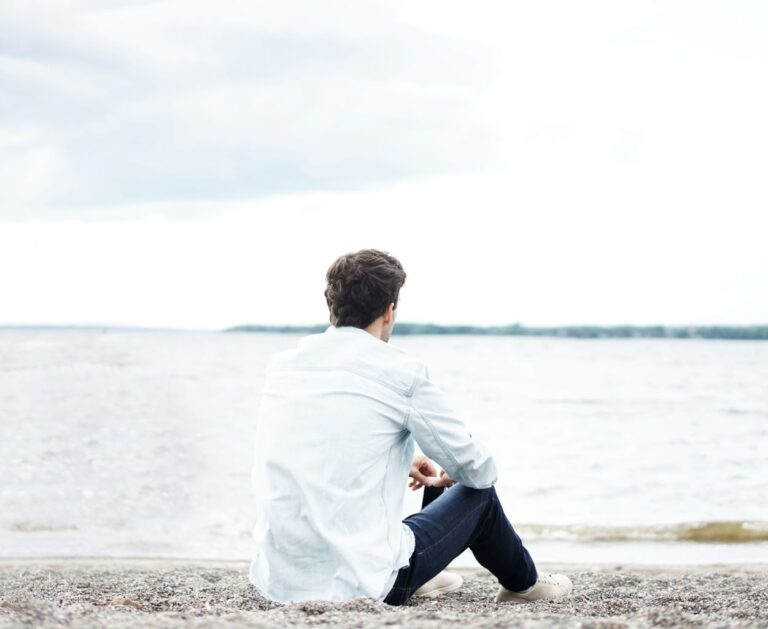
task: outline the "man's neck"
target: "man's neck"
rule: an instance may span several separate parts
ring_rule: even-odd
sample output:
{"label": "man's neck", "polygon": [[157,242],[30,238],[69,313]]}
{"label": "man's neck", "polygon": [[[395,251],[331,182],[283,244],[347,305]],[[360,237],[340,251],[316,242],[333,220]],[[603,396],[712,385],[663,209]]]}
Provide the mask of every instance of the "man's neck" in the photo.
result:
{"label": "man's neck", "polygon": [[387,342],[384,338],[384,327],[381,320],[376,320],[367,327],[363,329],[369,333],[373,336],[382,341]]}

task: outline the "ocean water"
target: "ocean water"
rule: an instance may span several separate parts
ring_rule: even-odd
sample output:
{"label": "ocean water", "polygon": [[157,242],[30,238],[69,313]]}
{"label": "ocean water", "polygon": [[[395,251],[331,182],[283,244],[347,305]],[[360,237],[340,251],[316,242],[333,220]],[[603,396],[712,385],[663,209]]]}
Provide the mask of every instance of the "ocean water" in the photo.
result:
{"label": "ocean water", "polygon": [[[464,336],[396,336],[389,341],[421,357],[473,434],[488,444],[500,468],[497,489],[509,517],[537,561],[673,563],[768,562],[768,342],[680,339],[582,339]],[[265,364],[271,352],[295,345],[298,336],[244,333],[2,329],[0,343],[0,557],[69,556],[133,556],[248,559],[254,552],[250,535],[254,514],[249,482],[256,412]],[[406,515],[420,508],[421,493],[406,489]],[[474,565],[469,551],[456,564]]]}

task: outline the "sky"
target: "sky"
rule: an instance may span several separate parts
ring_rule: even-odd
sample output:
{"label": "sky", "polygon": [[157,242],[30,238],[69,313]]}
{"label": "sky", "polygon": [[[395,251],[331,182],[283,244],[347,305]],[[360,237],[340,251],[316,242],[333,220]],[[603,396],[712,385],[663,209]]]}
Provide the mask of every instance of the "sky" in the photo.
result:
{"label": "sky", "polygon": [[214,329],[240,324],[309,324],[329,321],[323,294],[326,268],[341,254],[373,246],[399,258],[408,274],[398,307],[398,321],[485,325],[768,324],[768,39],[764,35],[768,6],[762,1],[482,1],[230,1],[6,0],[0,4],[0,324],[97,324]]}

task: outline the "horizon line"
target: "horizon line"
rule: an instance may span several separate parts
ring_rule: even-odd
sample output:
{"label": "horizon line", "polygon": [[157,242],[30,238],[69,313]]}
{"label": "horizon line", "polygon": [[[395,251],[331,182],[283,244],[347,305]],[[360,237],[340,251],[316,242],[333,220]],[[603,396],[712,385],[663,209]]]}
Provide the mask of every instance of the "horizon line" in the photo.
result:
{"label": "horizon line", "polygon": [[[255,323],[240,324],[224,327],[185,327],[161,325],[144,325],[90,322],[84,323],[13,323],[0,323],[0,329],[102,329],[144,331],[200,331],[211,332],[244,331],[248,328],[287,329],[326,328],[333,324],[329,322],[297,324]],[[499,324],[442,323],[412,321],[397,321],[395,327],[428,326],[434,328],[463,328],[484,329],[513,328],[536,329],[592,328],[599,329],[624,328],[674,328],[678,329],[697,328],[739,328],[768,327],[768,323],[687,323],[677,324],[655,323],[613,323],[609,324],[575,323],[544,325],[531,325],[518,322]]]}

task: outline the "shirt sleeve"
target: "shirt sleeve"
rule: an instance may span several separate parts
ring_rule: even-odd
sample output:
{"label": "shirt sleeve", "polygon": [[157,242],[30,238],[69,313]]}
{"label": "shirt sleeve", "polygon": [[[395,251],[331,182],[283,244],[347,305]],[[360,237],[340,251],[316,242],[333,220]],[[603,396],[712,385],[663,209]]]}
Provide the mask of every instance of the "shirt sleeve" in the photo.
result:
{"label": "shirt sleeve", "polygon": [[473,488],[487,488],[495,483],[498,476],[495,462],[486,446],[473,437],[463,422],[457,416],[448,403],[443,391],[429,378],[428,370],[423,365],[416,377],[405,423],[405,427],[412,435],[424,454],[439,464],[453,480]]}

